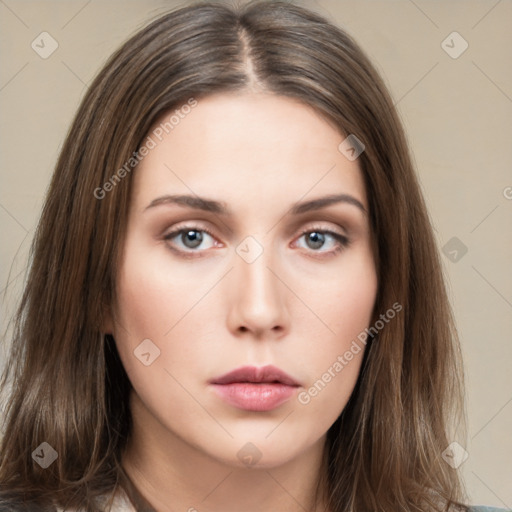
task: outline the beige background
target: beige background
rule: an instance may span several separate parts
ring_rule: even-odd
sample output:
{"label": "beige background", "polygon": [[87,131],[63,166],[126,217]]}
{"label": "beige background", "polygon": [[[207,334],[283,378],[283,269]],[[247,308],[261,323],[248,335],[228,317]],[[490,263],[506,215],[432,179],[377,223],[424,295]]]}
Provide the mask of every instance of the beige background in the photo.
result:
{"label": "beige background", "polygon": [[[355,37],[376,64],[390,88],[404,122],[441,248],[455,236],[468,250],[456,263],[442,256],[463,345],[467,375],[468,425],[468,459],[461,467],[473,503],[512,507],[512,335],[512,141],[512,1],[433,1],[421,0],[371,1],[321,0],[300,2],[328,16]],[[160,13],[182,3],[162,0],[112,1],[28,1],[0,0],[1,67],[0,74],[1,140],[0,224],[2,231],[0,286],[2,301],[2,331],[9,340],[8,319],[21,293],[29,246],[56,158],[73,115],[90,81],[109,55],[125,38]],[[58,42],[58,50],[44,60],[30,47],[33,40],[45,30]],[[457,58],[450,57],[441,44],[455,30],[470,46]],[[464,42],[451,36],[443,46],[453,53],[462,50]],[[0,352],[0,366],[5,356],[5,342]]]}

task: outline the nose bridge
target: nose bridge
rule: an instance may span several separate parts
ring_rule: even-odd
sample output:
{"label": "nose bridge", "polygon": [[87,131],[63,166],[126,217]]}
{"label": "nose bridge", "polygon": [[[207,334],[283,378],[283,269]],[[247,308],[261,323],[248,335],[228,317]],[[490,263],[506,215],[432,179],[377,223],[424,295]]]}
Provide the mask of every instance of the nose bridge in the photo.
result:
{"label": "nose bridge", "polygon": [[233,326],[238,329],[260,332],[270,330],[283,330],[287,321],[287,311],[283,286],[277,276],[276,266],[277,258],[269,244],[264,244],[253,237],[247,237],[238,245],[233,278],[235,290],[233,295],[232,314]]}
{"label": "nose bridge", "polygon": [[242,297],[246,295],[250,299],[254,302],[262,301],[265,304],[270,304],[270,300],[275,300],[275,296],[277,292],[275,283],[276,279],[274,275],[268,268],[272,268],[272,257],[270,248],[266,249],[253,261],[249,262],[243,259],[237,263],[238,271],[240,278],[240,290],[242,293]]}

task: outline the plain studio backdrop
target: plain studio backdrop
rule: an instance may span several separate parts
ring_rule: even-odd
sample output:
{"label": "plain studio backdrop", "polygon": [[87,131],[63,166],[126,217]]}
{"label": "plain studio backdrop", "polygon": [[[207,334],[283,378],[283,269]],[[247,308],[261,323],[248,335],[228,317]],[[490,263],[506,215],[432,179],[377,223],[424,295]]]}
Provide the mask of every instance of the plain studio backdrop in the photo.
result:
{"label": "plain studio backdrop", "polygon": [[[462,344],[466,370],[468,418],[467,460],[457,470],[463,473],[472,503],[512,508],[512,280],[512,254],[512,0],[474,1],[378,0],[321,0],[296,2],[329,17],[357,40],[387,82],[404,124],[435,229]],[[20,297],[27,264],[28,251],[51,174],[66,133],[78,105],[92,79],[109,56],[126,38],[161,13],[185,3],[168,0],[44,1],[0,0],[1,67],[0,71],[1,145],[0,223],[2,231],[0,282],[3,344],[0,353],[0,368],[4,362],[10,333],[9,320]]]}

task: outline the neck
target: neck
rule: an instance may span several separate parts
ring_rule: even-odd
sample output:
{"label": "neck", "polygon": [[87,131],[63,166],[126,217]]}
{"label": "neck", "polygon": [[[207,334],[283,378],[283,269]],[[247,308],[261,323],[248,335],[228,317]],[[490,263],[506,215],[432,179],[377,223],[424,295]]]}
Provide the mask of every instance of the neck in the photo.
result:
{"label": "neck", "polygon": [[123,468],[139,494],[158,512],[172,512],[178,510],[190,512],[214,512],[220,510],[224,512],[259,512],[273,510],[284,512],[326,512],[321,495],[317,491],[318,476],[323,470],[322,457],[325,437],[321,438],[317,443],[293,459],[275,467],[242,467],[215,459],[172,433],[153,417],[133,391],[131,401],[133,424],[132,433],[122,460]]}

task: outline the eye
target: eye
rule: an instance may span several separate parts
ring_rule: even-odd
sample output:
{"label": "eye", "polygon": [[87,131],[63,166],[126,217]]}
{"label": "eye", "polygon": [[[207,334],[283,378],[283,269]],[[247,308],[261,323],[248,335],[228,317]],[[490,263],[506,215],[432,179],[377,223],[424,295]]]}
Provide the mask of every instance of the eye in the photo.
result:
{"label": "eye", "polygon": [[[202,227],[188,225],[180,227],[165,235],[163,238],[168,244],[170,249],[186,257],[199,256],[201,252],[205,251],[210,248],[219,246],[219,243],[210,231]],[[306,231],[303,231],[297,240],[304,240],[305,245],[298,243],[295,244],[300,247],[325,256],[332,256],[339,252],[349,245],[350,241],[346,236],[329,230],[318,228],[312,228]]]}
{"label": "eye", "polygon": [[[184,226],[183,228],[177,229],[165,235],[163,239],[170,243],[171,249],[184,253],[200,252],[200,250],[204,250],[216,246],[217,243],[210,232],[206,229],[193,226]],[[213,240],[213,243],[208,243],[208,239]]]}
{"label": "eye", "polygon": [[[329,230],[313,228],[302,233],[298,239],[299,241],[303,239],[305,243],[302,247],[318,253],[334,254],[340,251],[349,245],[349,239],[344,235]],[[298,244],[300,248],[302,244]]]}

